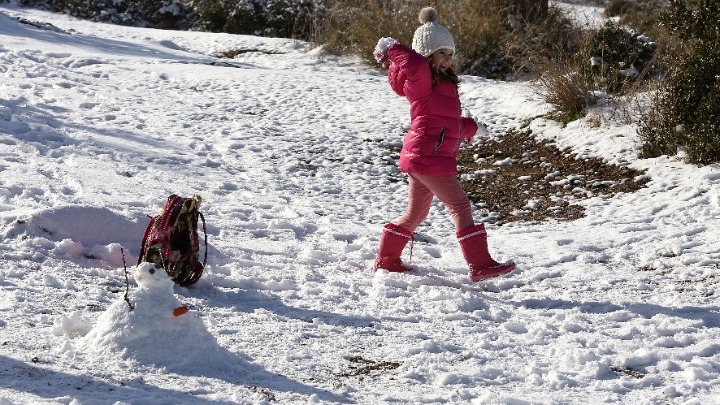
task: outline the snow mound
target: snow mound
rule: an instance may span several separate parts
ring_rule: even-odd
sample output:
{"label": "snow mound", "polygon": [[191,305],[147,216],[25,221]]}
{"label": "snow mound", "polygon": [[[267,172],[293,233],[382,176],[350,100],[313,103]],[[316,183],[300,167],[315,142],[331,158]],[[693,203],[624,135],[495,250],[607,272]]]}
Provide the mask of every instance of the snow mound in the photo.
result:
{"label": "snow mound", "polygon": [[135,308],[131,311],[127,302],[121,297],[108,308],[99,318],[90,332],[78,341],[77,348],[98,359],[113,358],[120,356],[124,359],[134,360],[142,364],[159,366],[180,373],[196,373],[200,370],[226,370],[240,365],[242,360],[219,345],[197,314],[190,312],[183,313],[184,307],[173,293],[173,282],[164,271],[155,269],[154,264],[144,263],[136,267],[134,274],[139,287],[129,299]]}
{"label": "snow mound", "polygon": [[107,208],[76,205],[56,207],[32,213],[18,218],[6,235],[14,231],[30,229],[32,235],[41,235],[57,241],[68,239],[81,243],[86,246],[105,245],[116,243],[126,246],[133,246],[140,243],[146,224],[138,219],[132,220]]}

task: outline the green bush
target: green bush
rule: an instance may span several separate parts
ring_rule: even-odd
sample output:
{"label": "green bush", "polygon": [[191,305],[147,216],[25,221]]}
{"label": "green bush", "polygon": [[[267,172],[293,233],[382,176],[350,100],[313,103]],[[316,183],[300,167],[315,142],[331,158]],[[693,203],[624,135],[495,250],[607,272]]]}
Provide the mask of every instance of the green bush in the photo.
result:
{"label": "green bush", "polygon": [[151,27],[160,26],[167,28],[188,28],[190,23],[188,17],[190,10],[179,0],[20,0],[19,5],[44,8],[54,11],[65,12],[73,16],[80,18],[116,24]]}
{"label": "green bush", "polygon": [[310,39],[314,37],[318,22],[326,12],[325,4],[331,0],[18,0],[21,5],[48,9],[67,13],[80,18],[117,24],[178,29],[199,29],[204,31]]}
{"label": "green bush", "polygon": [[677,153],[679,146],[685,149],[688,161],[699,164],[708,164],[720,161],[720,64],[720,33],[717,22],[720,18],[720,4],[714,0],[671,0],[670,5],[662,17],[663,22],[674,36],[683,41],[688,50],[687,54],[678,54],[677,70],[669,79],[653,107],[654,113],[649,114],[647,119],[641,122],[638,131],[643,142],[641,156],[648,157]]}
{"label": "green bush", "polygon": [[656,49],[656,44],[627,30],[612,22],[609,22],[592,35],[576,58],[579,73],[589,81],[595,82],[597,89],[612,93],[619,93],[630,84],[634,83],[638,76],[649,67]]}
{"label": "green bush", "polygon": [[195,0],[188,3],[196,11],[195,24],[196,28],[207,31],[241,34],[299,38],[308,40],[314,37],[317,26],[327,11],[326,0]]}
{"label": "green bush", "polygon": [[18,4],[22,6],[49,10],[54,12],[58,12],[62,11],[65,0],[18,0]]}

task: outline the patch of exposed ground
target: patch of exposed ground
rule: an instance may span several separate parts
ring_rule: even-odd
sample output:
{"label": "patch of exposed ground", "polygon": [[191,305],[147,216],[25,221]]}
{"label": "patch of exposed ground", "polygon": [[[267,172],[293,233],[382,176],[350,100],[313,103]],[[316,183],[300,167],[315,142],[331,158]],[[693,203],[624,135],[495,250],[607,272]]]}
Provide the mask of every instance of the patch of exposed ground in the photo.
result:
{"label": "patch of exposed ground", "polygon": [[381,361],[368,360],[360,356],[354,356],[348,359],[350,362],[349,370],[338,374],[339,377],[367,376],[381,374],[387,371],[397,369],[401,364],[397,362]]}
{"label": "patch of exposed ground", "polygon": [[649,178],[639,171],[627,167],[606,164],[601,159],[592,157],[579,157],[569,149],[560,150],[550,141],[536,139],[526,132],[512,131],[496,140],[487,140],[481,144],[463,147],[458,158],[461,184],[477,208],[483,210],[487,221],[499,224],[516,221],[573,220],[585,216],[584,207],[578,203],[584,199],[597,196],[610,197],[616,194],[634,192],[645,186]]}

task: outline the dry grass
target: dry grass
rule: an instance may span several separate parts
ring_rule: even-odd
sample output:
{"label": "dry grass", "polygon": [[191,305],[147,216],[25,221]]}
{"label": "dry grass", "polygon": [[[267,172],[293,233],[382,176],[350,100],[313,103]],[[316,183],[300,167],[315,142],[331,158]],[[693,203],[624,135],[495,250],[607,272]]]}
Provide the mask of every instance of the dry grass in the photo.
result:
{"label": "dry grass", "polygon": [[538,78],[538,82],[542,89],[541,92],[546,102],[554,107],[554,112],[550,114],[552,118],[564,123],[570,122],[580,117],[584,116],[588,107],[594,104],[596,100],[593,94],[593,86],[581,75],[577,73],[572,63],[567,63],[553,64],[545,62],[545,66],[544,73]]}
{"label": "dry grass", "polygon": [[334,0],[328,16],[320,26],[318,30],[316,41],[324,45],[329,52],[339,54],[351,54],[358,55],[369,63],[374,64],[372,53],[378,40],[382,37],[393,37],[404,43],[410,43],[412,35],[418,24],[414,22],[418,19],[412,15],[416,8],[411,9],[405,2],[388,2],[372,0]]}
{"label": "dry grass", "polygon": [[539,23],[521,26],[508,32],[503,40],[503,50],[506,58],[516,72],[515,77],[526,74],[532,77],[537,77],[547,72],[547,69],[565,65],[571,61],[571,55],[577,54],[586,41],[586,33],[569,18],[562,9],[551,5],[548,10],[547,18]]}
{"label": "dry grass", "polygon": [[506,20],[504,9],[498,6],[498,2],[491,0],[457,0],[454,7],[451,2],[442,2],[443,6],[438,8],[441,16],[447,16],[447,27],[453,34],[456,42],[457,54],[456,64],[460,72],[488,77],[494,77],[504,74],[508,69],[503,50],[505,37],[507,31]]}
{"label": "dry grass", "polygon": [[419,27],[418,12],[425,6],[434,6],[439,14],[439,22],[450,30],[456,43],[457,58],[456,65],[460,73],[501,79],[514,78],[531,72],[536,55],[551,57],[561,48],[565,52],[571,52],[564,49],[574,43],[577,33],[569,19],[565,18],[558,9],[551,7],[546,19],[536,24],[510,27],[503,2],[496,0],[449,0],[438,2],[419,0],[412,1],[388,0],[333,0],[330,13],[318,29],[316,41],[326,46],[327,50],[333,53],[358,55],[373,66],[372,52],[379,38],[390,36],[410,46],[414,32]]}

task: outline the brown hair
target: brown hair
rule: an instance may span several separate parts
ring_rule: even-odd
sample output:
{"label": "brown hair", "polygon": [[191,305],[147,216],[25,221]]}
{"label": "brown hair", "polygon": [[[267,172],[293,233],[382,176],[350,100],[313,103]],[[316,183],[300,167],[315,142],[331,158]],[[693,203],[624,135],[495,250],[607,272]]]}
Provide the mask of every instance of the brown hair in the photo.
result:
{"label": "brown hair", "polygon": [[443,72],[433,66],[430,62],[431,55],[428,59],[432,75],[432,84],[434,89],[440,82],[449,82],[453,84],[457,90],[459,86],[460,80],[455,72],[452,67]]}

